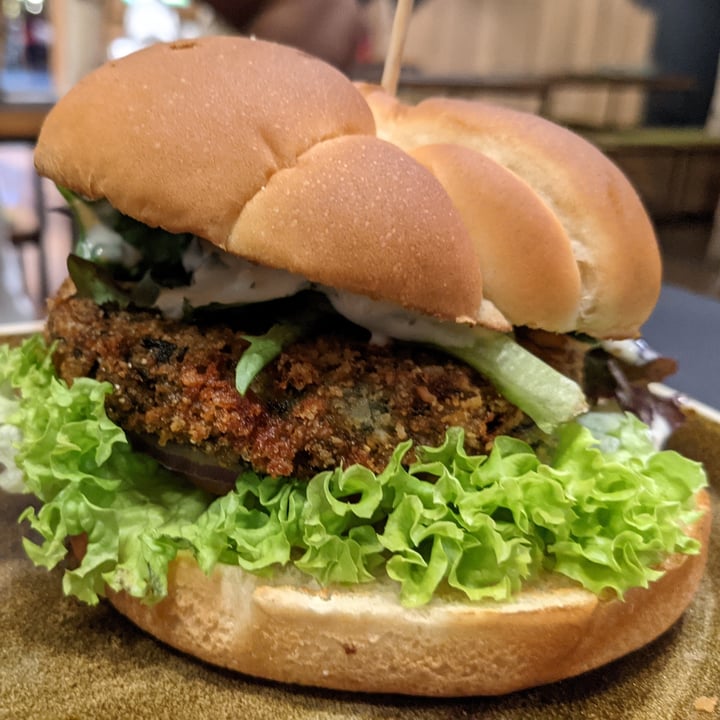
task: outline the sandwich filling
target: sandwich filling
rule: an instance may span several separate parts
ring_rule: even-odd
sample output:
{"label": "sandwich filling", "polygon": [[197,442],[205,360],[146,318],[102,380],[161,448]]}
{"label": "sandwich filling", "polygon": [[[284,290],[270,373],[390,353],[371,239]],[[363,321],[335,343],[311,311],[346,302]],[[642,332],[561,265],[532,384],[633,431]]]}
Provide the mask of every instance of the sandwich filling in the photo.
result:
{"label": "sandwich filling", "polygon": [[[439,352],[409,345],[369,344],[362,330],[336,318],[316,334],[293,342],[258,374],[244,395],[236,389],[236,364],[250,344],[245,338],[258,318],[229,321],[199,324],[170,319],[150,310],[103,308],[89,299],[68,295],[53,300],[47,330],[49,341],[55,344],[54,362],[59,376],[69,384],[77,377],[90,377],[114,387],[106,402],[107,415],[148,451],[155,444],[166,462],[172,462],[173,449],[184,446],[176,467],[188,461],[187,449],[195,449],[194,477],[225,478],[224,491],[231,489],[240,470],[250,468],[269,475],[308,478],[324,470],[361,464],[378,473],[387,465],[398,443],[411,439],[414,445],[437,445],[443,441],[447,427],[463,426],[468,452],[485,453],[499,434],[509,434],[528,422],[522,412],[500,395],[491,383],[466,365]],[[406,461],[416,460],[415,450],[410,450]]]}
{"label": "sandwich filling", "polygon": [[[166,595],[169,565],[179,552],[191,552],[205,572],[222,562],[267,575],[291,566],[322,586],[362,583],[385,577],[397,582],[402,603],[413,606],[448,596],[472,601],[503,600],[552,571],[596,593],[619,596],[660,577],[659,565],[673,552],[697,553],[699,544],[685,533],[698,516],[695,496],[707,483],[701,466],[672,452],[655,450],[648,426],[613,401],[588,414],[580,386],[510,337],[415,316],[333,293],[279,293],[284,299],[192,306],[194,268],[182,264],[182,254],[194,241],[146,228],[102,205],[80,207],[106,214],[115,237],[108,243],[90,242],[87,231],[69,265],[73,283],[52,304],[47,340],[35,336],[19,348],[0,347],[0,481],[6,489],[33,493],[42,503],[22,515],[41,538],[25,546],[34,562],[51,568],[65,557],[67,538],[84,534],[88,545],[80,566],[65,573],[65,591],[95,603],[106,586],[152,602]],[[604,363],[619,395],[635,401],[634,385],[611,363]],[[183,298],[178,318],[157,305],[168,291]],[[210,480],[200,488],[183,478],[189,474]],[[525,345],[543,340],[529,331]],[[153,242],[130,242],[151,233]]]}

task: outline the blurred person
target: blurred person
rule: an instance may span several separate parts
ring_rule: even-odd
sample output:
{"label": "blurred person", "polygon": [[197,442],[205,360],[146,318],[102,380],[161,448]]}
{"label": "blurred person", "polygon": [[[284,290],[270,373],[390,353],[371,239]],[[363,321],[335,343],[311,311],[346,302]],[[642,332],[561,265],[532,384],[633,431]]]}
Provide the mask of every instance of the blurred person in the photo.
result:
{"label": "blurred person", "polygon": [[25,58],[27,67],[32,70],[43,70],[47,68],[48,60],[48,49],[51,39],[51,30],[50,25],[46,19],[39,15],[28,14],[25,19],[24,28],[24,42]]}
{"label": "blurred person", "polygon": [[293,46],[321,58],[345,71],[351,68],[365,33],[360,0],[205,0],[221,20],[240,33]]}

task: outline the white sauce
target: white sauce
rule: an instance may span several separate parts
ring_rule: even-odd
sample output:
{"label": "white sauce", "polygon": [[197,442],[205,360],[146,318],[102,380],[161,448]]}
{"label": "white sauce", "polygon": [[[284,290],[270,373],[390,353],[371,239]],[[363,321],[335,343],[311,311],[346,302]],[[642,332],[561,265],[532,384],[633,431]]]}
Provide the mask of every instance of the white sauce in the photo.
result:
{"label": "white sauce", "polygon": [[86,236],[81,244],[81,250],[79,254],[86,259],[109,264],[116,263],[128,268],[134,266],[140,259],[140,254],[138,250],[124,240],[122,236],[100,222],[98,222],[86,229]]}
{"label": "white sauce", "polygon": [[338,312],[352,322],[369,330],[372,343],[385,344],[392,338],[409,341],[428,342],[446,346],[466,346],[472,343],[474,331],[468,326],[444,322],[405,309],[400,306],[328,287],[313,285],[303,277],[286,271],[259,265],[220,250],[204,241],[193,241],[183,256],[183,267],[194,275],[190,285],[162,291],[155,305],[168,317],[178,318],[182,316],[184,303],[189,302],[194,308],[214,303],[233,305],[247,304],[288,297],[311,287],[325,294]]}
{"label": "white sauce", "polygon": [[215,303],[231,305],[255,303],[290,296],[311,286],[307,280],[300,276],[285,271],[258,265],[239,257],[217,250],[208,244],[193,241],[183,256],[183,265],[187,271],[193,272],[191,285],[168,289],[163,289],[155,304],[167,317],[180,318],[186,301],[195,308]]}
{"label": "white sauce", "polygon": [[[260,265],[222,250],[206,241],[194,237],[182,257],[183,268],[193,276],[189,285],[162,289],[155,305],[165,316],[176,319],[182,317],[185,305],[200,307],[211,304],[242,305],[288,297],[311,287],[325,294],[339,314],[371,332],[371,343],[386,344],[390,338],[449,346],[466,346],[472,343],[476,332],[482,332],[465,325],[444,322],[405,309],[400,306],[328,287],[314,285],[302,276],[283,270]],[[99,221],[88,228],[81,254],[88,259],[121,264],[129,268],[139,260],[139,253],[117,233]]]}
{"label": "white sauce", "polygon": [[470,326],[446,322],[413,312],[388,302],[374,300],[368,297],[329,288],[320,288],[326,294],[336,311],[352,322],[369,330],[372,335],[371,343],[385,344],[392,338],[406,341],[425,342],[451,347],[465,347],[472,344],[474,331]]}
{"label": "white sauce", "polygon": [[601,345],[608,353],[632,365],[639,366],[658,358],[659,354],[651,348],[645,340],[641,339],[627,339],[625,340],[603,341]]}
{"label": "white sauce", "polygon": [[668,421],[660,414],[656,413],[653,417],[650,425],[649,425],[652,441],[655,448],[659,450],[664,448],[673,432],[673,429]]}

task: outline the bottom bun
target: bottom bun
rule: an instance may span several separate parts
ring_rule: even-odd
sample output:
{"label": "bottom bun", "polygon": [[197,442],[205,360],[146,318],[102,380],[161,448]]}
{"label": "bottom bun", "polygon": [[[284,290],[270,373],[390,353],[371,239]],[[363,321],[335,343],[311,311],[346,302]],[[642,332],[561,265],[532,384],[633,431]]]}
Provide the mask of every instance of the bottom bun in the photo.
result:
{"label": "bottom bun", "polygon": [[349,691],[437,696],[498,695],[571,677],[597,667],[645,645],[669,628],[689,605],[702,576],[711,521],[708,495],[702,492],[698,504],[705,512],[690,533],[702,542],[703,551],[697,555],[673,555],[664,563],[665,574],[648,588],[627,591],[624,601],[606,600],[554,576],[505,603],[471,603],[438,599],[418,609],[400,606],[395,585],[381,583],[349,589],[322,589],[293,575],[267,580],[227,565],[219,566],[207,577],[187,554],[173,562],[169,579],[169,596],[151,607],[124,593],[111,593],[110,602],[138,626],[168,645],[215,665],[270,680]]}

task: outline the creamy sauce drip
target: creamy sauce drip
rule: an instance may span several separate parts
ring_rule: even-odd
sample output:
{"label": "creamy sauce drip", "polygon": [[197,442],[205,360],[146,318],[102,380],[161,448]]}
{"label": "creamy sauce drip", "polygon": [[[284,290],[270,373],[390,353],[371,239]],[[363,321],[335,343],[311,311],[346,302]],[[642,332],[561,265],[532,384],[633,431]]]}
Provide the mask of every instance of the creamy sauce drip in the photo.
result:
{"label": "creamy sauce drip", "polygon": [[193,240],[183,257],[183,267],[192,274],[191,285],[168,289],[163,289],[155,304],[168,317],[178,318],[182,316],[184,304],[188,303],[194,307],[201,307],[214,303],[230,305],[251,304],[291,296],[311,286],[304,277],[285,271],[255,264],[242,258],[220,251],[206,243]]}
{"label": "creamy sauce drip", "polygon": [[367,329],[371,334],[371,342],[382,345],[392,338],[409,341],[426,342],[447,346],[465,346],[472,342],[473,329],[469,326],[445,322],[407,310],[391,303],[374,300],[368,297],[311,283],[302,276],[282,270],[259,265],[237,256],[219,250],[209,243],[194,240],[183,255],[183,267],[192,274],[191,285],[163,290],[155,304],[167,317],[178,318],[182,316],[186,302],[196,308],[214,303],[237,305],[256,303],[291,296],[303,290],[312,288],[325,294],[337,312],[352,322]]}

